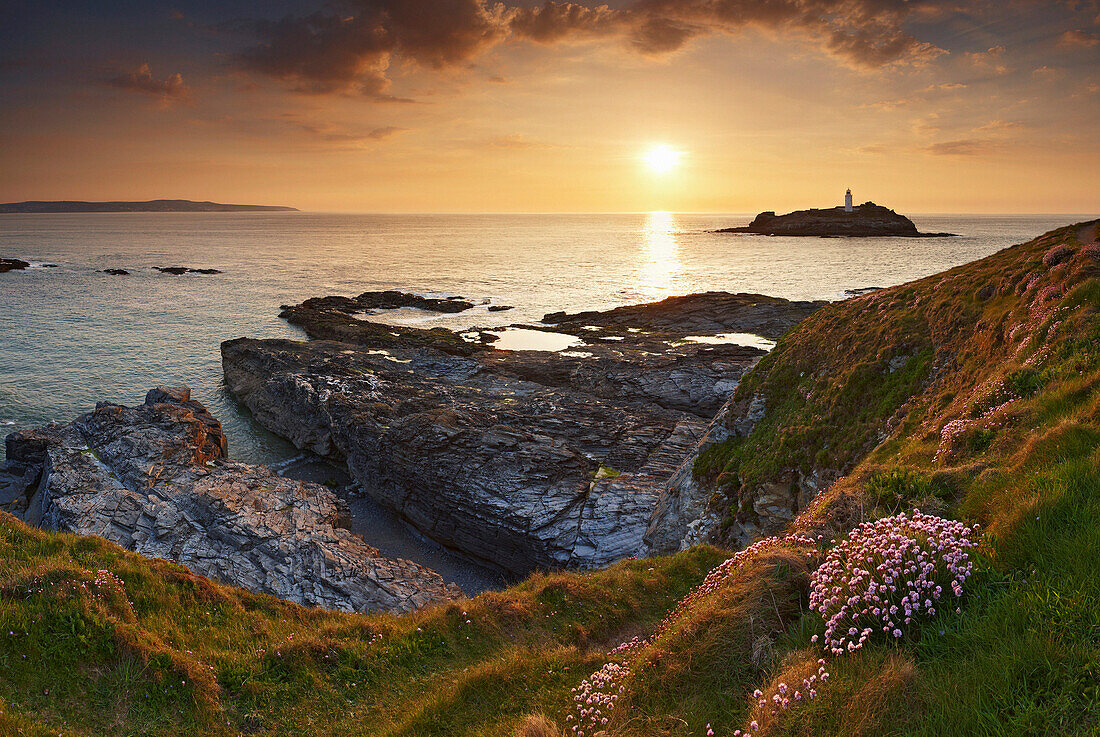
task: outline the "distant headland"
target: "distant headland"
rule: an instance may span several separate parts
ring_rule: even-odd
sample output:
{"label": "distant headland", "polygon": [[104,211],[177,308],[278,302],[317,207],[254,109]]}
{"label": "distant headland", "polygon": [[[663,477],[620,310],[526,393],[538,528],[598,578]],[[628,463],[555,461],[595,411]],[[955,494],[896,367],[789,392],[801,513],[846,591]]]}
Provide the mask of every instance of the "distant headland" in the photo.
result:
{"label": "distant headland", "polygon": [[863,237],[890,236],[915,237],[943,237],[955,235],[950,233],[921,233],[910,219],[888,208],[869,202],[853,207],[850,188],[845,194],[845,204],[834,208],[801,210],[778,216],[774,211],[761,212],[748,226],[719,229],[718,233],[748,233],[768,235],[803,236],[840,236]]}
{"label": "distant headland", "polygon": [[203,201],[159,199],[147,201],[111,201],[99,202],[77,201],[30,201],[0,204],[0,213],[65,213],[130,212],[281,212],[298,211],[297,208],[282,206],[227,204]]}

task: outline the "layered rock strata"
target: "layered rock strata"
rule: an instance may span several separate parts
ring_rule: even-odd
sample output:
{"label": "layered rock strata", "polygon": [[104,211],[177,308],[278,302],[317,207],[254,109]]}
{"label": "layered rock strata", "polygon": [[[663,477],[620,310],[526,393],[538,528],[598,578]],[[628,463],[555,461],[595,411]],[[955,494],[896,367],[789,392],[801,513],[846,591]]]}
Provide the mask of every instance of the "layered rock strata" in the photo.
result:
{"label": "layered rock strata", "polygon": [[219,422],[183,388],[151,390],[144,404],[133,408],[103,402],[74,422],[14,433],[6,438],[7,461],[0,476],[0,497],[7,497],[9,510],[44,528],[96,535],[148,556],[172,560],[213,579],[309,605],[349,611],[407,611],[432,602],[457,598],[462,593],[431,571],[409,561],[388,559],[341,526],[342,506],[333,492],[323,486],[281,478],[266,467],[226,461],[226,440]]}
{"label": "layered rock strata", "polygon": [[222,344],[226,384],[264,426],[302,448],[345,461],[366,492],[432,539],[521,576],[535,568],[599,566],[647,550],[643,538],[662,490],[703,435],[706,425],[764,350],[735,344],[707,345],[686,338],[750,328],[776,337],[821,303],[792,303],[758,296],[712,293],[604,313],[556,314],[525,328],[570,333],[584,338],[586,345],[564,352],[494,350],[490,331],[419,330],[367,322],[351,314],[364,299],[322,298],[284,309],[283,317],[307,330],[314,342],[239,339]]}

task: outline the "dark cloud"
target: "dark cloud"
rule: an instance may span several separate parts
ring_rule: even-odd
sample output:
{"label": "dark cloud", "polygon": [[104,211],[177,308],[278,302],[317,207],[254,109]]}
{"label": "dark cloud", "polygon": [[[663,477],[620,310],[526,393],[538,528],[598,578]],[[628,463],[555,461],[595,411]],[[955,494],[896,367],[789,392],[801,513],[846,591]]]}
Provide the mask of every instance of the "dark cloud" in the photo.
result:
{"label": "dark cloud", "polygon": [[260,43],[244,52],[238,59],[246,69],[293,82],[300,91],[317,93],[357,90],[373,98],[395,100],[389,93],[390,83],[386,73],[394,54],[428,67],[439,68],[468,60],[503,37],[505,30],[498,12],[488,8],[483,0],[348,0],[338,4],[335,12],[319,12],[306,16],[289,16],[277,21],[256,21],[250,28],[260,38]]}
{"label": "dark cloud", "polygon": [[157,97],[164,104],[188,97],[190,90],[184,82],[181,74],[177,72],[163,79],[158,79],[153,76],[150,65],[146,63],[141,65],[136,69],[106,80],[107,84],[120,89],[147,94]]}
{"label": "dark cloud", "polygon": [[358,91],[377,99],[391,99],[388,69],[395,58],[433,69],[466,63],[485,50],[509,39],[544,44],[575,42],[604,38],[620,40],[642,54],[659,55],[676,51],[697,37],[719,33],[732,34],[751,28],[791,34],[814,44],[851,66],[874,68],[901,63],[922,63],[943,51],[910,35],[902,26],[913,5],[907,0],[640,0],[621,8],[549,0],[535,7],[517,7],[487,0],[339,0],[321,12],[247,24],[259,42],[239,55],[238,64],[246,69],[289,82],[300,91],[317,93]]}
{"label": "dark cloud", "polygon": [[612,10],[605,5],[590,7],[570,2],[555,2],[549,1],[540,6],[533,8],[511,9],[506,15],[508,29],[518,38],[545,44],[602,36],[617,35],[629,24],[623,11]]}

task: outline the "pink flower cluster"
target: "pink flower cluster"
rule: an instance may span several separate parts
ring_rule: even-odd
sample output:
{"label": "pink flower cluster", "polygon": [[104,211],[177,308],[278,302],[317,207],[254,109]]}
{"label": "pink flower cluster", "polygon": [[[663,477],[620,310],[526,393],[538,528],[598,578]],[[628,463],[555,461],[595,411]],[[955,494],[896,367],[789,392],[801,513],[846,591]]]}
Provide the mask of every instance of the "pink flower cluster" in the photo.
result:
{"label": "pink flower cluster", "polygon": [[813,547],[807,554],[810,559],[817,555],[817,541],[805,536],[793,534],[782,537],[766,538],[740,551],[710,571],[702,583],[686,595],[655,629],[648,639],[635,637],[611,650],[607,656],[620,662],[610,662],[584,680],[574,690],[574,714],[567,715],[566,722],[574,722],[570,729],[578,737],[589,734],[606,724],[616,701],[625,689],[625,682],[632,673],[628,663],[638,649],[659,637],[670,627],[733,576],[752,559],[764,552],[782,545],[800,545]]}
{"label": "pink flower cluster", "polygon": [[584,737],[587,729],[589,734],[607,724],[609,716],[614,707],[615,703],[625,690],[625,682],[631,674],[630,667],[616,662],[610,662],[581,682],[579,686],[572,689],[575,714],[566,715],[566,722],[576,722],[570,726],[576,737]]}
{"label": "pink flower cluster", "polygon": [[1081,250],[1082,255],[1095,260],[1100,260],[1100,243],[1095,243],[1084,246]]}
{"label": "pink flower cluster", "polygon": [[830,551],[824,564],[812,575],[810,606],[826,619],[825,648],[837,655],[860,649],[868,639],[880,632],[891,638],[901,638],[921,615],[934,616],[943,595],[949,591],[957,599],[962,596],[964,583],[971,573],[973,565],[967,551],[975,546],[970,536],[973,530],[961,522],[939,518],[916,511],[910,515],[902,514],[862,524]]}
{"label": "pink flower cluster", "polygon": [[1044,255],[1042,259],[1043,265],[1049,269],[1070,259],[1074,253],[1074,249],[1070,246],[1066,244],[1058,244],[1049,249]]}
{"label": "pink flower cluster", "polygon": [[[54,581],[47,581],[42,577],[37,577],[31,580],[26,586],[26,597],[41,593],[49,593],[56,596],[63,596],[75,594],[84,594],[101,599],[105,597],[107,592],[114,591],[125,595],[124,583],[108,569],[98,569],[93,576],[91,572],[86,570],[81,571],[81,579],[66,579]],[[84,576],[91,576],[91,581],[87,580]]]}
{"label": "pink flower cluster", "polygon": [[814,700],[817,695],[816,687],[821,683],[825,683],[829,678],[824,659],[819,659],[817,671],[801,681],[801,689],[796,685],[788,686],[787,682],[780,682],[769,695],[758,689],[750,696],[756,704],[748,730],[735,730],[732,737],[753,737],[753,732],[761,729],[761,724],[767,725],[781,717],[783,713],[804,700]]}

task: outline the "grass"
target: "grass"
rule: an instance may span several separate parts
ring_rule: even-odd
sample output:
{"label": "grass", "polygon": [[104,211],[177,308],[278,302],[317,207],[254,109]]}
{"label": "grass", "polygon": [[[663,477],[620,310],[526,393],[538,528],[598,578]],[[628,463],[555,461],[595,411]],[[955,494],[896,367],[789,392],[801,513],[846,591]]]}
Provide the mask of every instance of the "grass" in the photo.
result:
{"label": "grass", "polygon": [[[830,677],[817,696],[764,725],[768,735],[1090,735],[1100,733],[1100,298],[1100,264],[1079,251],[1071,226],[949,272],[823,308],[786,336],[741,384],[734,403],[764,397],[767,412],[751,433],[717,444],[700,457],[694,470],[728,520],[750,513],[759,486],[815,472],[840,477],[793,522],[792,529],[832,539],[864,520],[918,508],[980,524],[984,542],[960,612],[942,611],[912,638],[873,641],[854,655],[828,659]],[[824,624],[806,605],[814,558],[785,543],[767,549],[706,594],[695,593],[662,625],[662,619],[730,553],[710,546],[590,572],[539,574],[507,590],[401,616],[328,613],[215,584],[170,563],[142,558],[98,539],[42,532],[0,514],[0,733],[96,735],[519,735],[539,737],[567,734],[573,688],[612,658],[607,650],[638,635],[621,699],[605,728],[609,737],[724,735],[745,727],[754,714],[753,689],[768,690],[814,668]]]}
{"label": "grass", "polygon": [[[0,522],[0,699],[7,701],[6,717],[77,734],[328,734],[403,735],[502,734],[519,724],[528,711],[561,712],[572,688],[623,632],[654,625],[724,555],[708,547],[653,561],[629,561],[592,574],[540,574],[508,590],[402,617],[350,615],[311,609],[209,582],[172,563],[145,559],[99,539],[44,532],[3,516]],[[122,582],[122,591],[91,583],[100,569],[108,569]]]}

